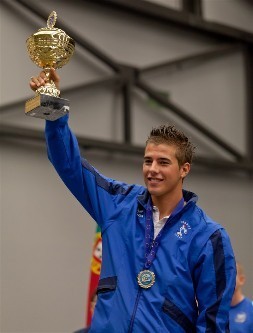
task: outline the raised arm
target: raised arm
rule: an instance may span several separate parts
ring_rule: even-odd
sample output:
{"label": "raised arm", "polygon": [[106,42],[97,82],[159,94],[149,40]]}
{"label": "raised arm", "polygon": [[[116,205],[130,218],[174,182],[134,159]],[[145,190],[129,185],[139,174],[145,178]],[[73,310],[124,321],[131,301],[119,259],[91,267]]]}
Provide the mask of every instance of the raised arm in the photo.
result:
{"label": "raised arm", "polygon": [[[76,137],[69,127],[68,122],[69,116],[66,115],[54,121],[46,121],[46,127],[45,132],[48,156],[55,169],[65,184],[72,193],[93,218],[102,228],[107,226],[108,217],[115,208],[134,187],[114,180],[106,177],[101,174],[84,159],[81,156],[78,143]],[[31,89],[35,90],[46,83],[46,77],[44,72],[41,72],[38,77],[33,77],[30,82]],[[55,70],[51,69],[50,75],[50,79],[54,79],[58,89],[59,87],[60,79]]]}

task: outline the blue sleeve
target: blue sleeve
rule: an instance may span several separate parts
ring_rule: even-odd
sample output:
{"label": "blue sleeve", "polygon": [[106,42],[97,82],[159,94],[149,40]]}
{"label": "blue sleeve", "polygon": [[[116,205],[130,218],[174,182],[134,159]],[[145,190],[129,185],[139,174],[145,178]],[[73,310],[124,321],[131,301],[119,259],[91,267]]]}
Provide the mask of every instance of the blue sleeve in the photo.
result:
{"label": "blue sleeve", "polygon": [[196,299],[198,304],[199,314],[197,321],[196,328],[197,333],[229,333],[229,309],[235,286],[236,276],[236,266],[232,247],[228,236],[224,229],[218,229],[209,239],[199,257],[197,267],[194,273],[194,277],[196,293]]}
{"label": "blue sleeve", "polygon": [[45,131],[48,155],[49,159],[55,168],[57,172],[67,187],[103,230],[106,226],[105,224],[108,219],[109,214],[116,209],[125,198],[135,187],[106,177],[102,175],[85,160],[81,157],[77,139],[68,126],[68,115],[53,121],[46,121],[46,129]]}
{"label": "blue sleeve", "polygon": [[250,307],[249,315],[250,321],[250,325],[249,323],[250,327],[250,331],[248,332],[253,333],[253,300],[251,300]]}

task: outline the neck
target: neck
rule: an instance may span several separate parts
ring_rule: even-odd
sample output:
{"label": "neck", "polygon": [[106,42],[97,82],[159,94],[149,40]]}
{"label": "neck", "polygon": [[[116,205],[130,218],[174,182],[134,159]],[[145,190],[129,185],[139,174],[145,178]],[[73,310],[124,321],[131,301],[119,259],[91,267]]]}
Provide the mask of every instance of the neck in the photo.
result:
{"label": "neck", "polygon": [[153,204],[154,205],[158,208],[160,214],[159,219],[161,219],[166,216],[169,216],[175,208],[179,202],[182,198],[183,197],[182,192],[181,190],[177,195],[173,195],[173,196],[169,198],[167,196],[166,198],[162,197],[151,196]]}
{"label": "neck", "polygon": [[231,305],[231,306],[235,306],[239,303],[244,299],[244,296],[241,291],[236,291],[233,296],[232,298]]}

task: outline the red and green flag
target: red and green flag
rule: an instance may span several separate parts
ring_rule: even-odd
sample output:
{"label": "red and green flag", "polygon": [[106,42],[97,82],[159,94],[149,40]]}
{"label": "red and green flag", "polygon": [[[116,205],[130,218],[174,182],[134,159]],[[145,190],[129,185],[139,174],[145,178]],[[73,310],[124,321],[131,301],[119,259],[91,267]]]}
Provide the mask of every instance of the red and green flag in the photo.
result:
{"label": "red and green flag", "polygon": [[91,263],[90,270],[91,268],[90,277],[90,281],[88,294],[87,307],[87,325],[90,325],[92,315],[91,308],[91,302],[95,293],[97,288],[100,275],[102,256],[102,245],[101,230],[99,226],[97,226],[95,235],[94,240],[92,254]]}

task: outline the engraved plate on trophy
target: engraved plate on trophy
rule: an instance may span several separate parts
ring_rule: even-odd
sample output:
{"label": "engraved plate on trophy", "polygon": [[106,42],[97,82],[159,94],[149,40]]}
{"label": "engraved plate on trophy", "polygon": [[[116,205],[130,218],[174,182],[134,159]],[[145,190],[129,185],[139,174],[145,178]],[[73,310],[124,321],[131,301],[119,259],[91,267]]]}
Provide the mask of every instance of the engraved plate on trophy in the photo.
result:
{"label": "engraved plate on trophy", "polygon": [[35,92],[36,96],[26,101],[25,107],[25,114],[29,116],[40,118],[53,121],[65,115],[69,112],[69,100],[60,98],[60,92],[57,88],[52,80],[50,80],[50,68],[52,67],[56,69],[60,68],[67,64],[74,52],[75,46],[75,41],[62,30],[54,27],[57,18],[57,14],[54,10],[49,16],[47,22],[47,27],[39,29],[39,30],[28,38],[26,42],[28,52],[31,60],[44,71],[48,79],[45,85],[38,88]]}

